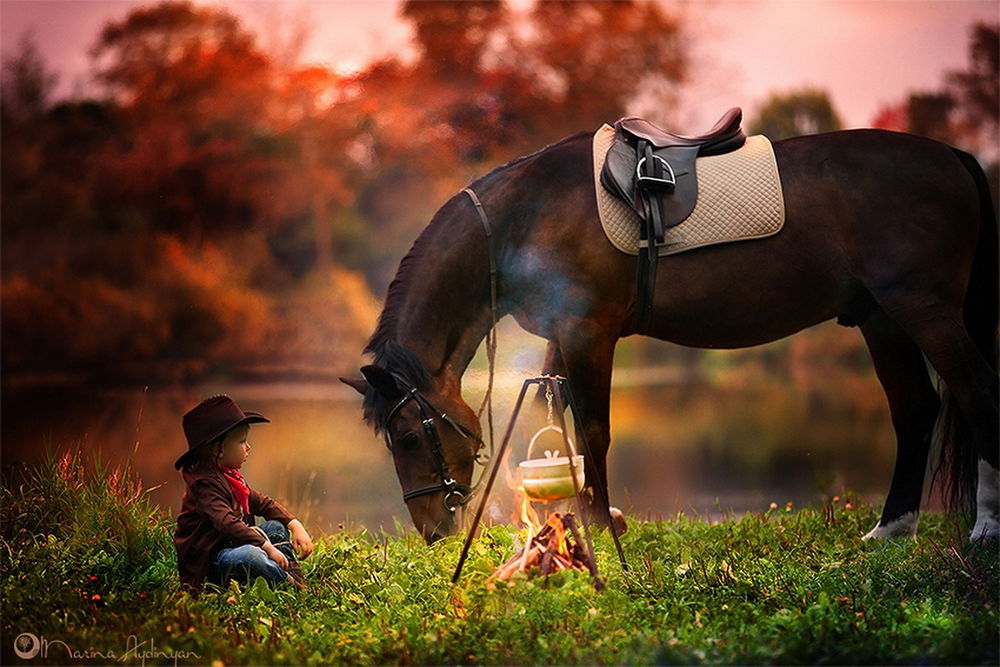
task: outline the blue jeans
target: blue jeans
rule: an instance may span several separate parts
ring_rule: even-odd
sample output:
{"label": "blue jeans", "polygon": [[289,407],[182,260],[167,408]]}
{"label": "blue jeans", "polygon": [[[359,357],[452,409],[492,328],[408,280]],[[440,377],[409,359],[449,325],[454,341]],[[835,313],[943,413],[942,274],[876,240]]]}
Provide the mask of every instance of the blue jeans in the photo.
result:
{"label": "blue jeans", "polygon": [[[261,547],[248,544],[236,547],[220,549],[210,567],[209,582],[225,587],[232,578],[243,584],[250,584],[258,577],[262,577],[274,586],[287,581],[289,574],[274,561],[270,559]],[[268,520],[259,526],[271,543],[291,561],[295,560],[294,551],[290,543],[288,529],[277,520]]]}

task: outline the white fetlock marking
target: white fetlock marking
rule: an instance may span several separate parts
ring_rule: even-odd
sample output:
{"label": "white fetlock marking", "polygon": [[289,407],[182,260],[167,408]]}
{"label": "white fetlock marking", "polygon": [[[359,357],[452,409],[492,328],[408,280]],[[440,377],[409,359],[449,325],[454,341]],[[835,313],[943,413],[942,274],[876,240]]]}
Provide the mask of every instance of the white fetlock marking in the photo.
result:
{"label": "white fetlock marking", "polygon": [[610,513],[615,532],[619,536],[628,531],[627,522],[623,513],[616,507],[609,507]]}
{"label": "white fetlock marking", "polygon": [[906,537],[912,537],[916,536],[919,519],[919,512],[911,512],[883,525],[881,519],[874,528],[862,538],[862,540]]}
{"label": "white fetlock marking", "polygon": [[978,465],[977,508],[977,518],[969,540],[993,540],[1000,539],[1000,471],[981,459]]}

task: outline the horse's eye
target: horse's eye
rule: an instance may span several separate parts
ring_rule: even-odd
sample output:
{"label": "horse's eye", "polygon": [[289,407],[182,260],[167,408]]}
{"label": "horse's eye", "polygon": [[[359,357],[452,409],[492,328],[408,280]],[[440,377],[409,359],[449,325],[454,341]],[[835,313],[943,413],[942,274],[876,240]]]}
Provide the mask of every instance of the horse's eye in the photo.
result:
{"label": "horse's eye", "polygon": [[403,436],[399,440],[399,446],[404,449],[415,449],[419,443],[419,436],[415,433],[411,432]]}

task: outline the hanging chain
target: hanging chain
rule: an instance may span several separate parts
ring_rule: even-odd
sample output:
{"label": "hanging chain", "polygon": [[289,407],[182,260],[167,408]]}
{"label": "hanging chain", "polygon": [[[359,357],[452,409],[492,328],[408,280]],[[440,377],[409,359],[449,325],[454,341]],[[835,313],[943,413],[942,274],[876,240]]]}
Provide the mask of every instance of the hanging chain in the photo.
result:
{"label": "hanging chain", "polygon": [[554,423],[553,414],[553,401],[554,395],[553,395],[551,382],[546,382],[546,391],[545,396],[547,404],[547,425],[551,427]]}

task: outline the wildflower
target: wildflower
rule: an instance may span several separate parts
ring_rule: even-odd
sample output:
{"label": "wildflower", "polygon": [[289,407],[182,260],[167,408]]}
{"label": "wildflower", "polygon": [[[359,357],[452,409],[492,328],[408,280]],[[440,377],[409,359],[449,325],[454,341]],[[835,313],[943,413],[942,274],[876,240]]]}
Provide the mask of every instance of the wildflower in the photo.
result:
{"label": "wildflower", "polygon": [[190,626],[187,631],[189,633],[194,633],[196,630],[197,629],[193,626]]}
{"label": "wildflower", "polygon": [[850,598],[846,597],[838,597],[837,600],[838,602],[845,603],[850,601]]}
{"label": "wildflower", "polygon": [[94,594],[91,598],[92,601],[101,601],[102,597],[98,594]]}
{"label": "wildflower", "polygon": [[228,605],[229,604],[233,604],[236,602],[236,598],[233,596],[229,596],[226,601]]}
{"label": "wildflower", "polygon": [[89,578],[90,581],[93,582],[97,581],[97,576],[93,575],[92,574]]}
{"label": "wildflower", "polygon": [[776,502],[771,502],[769,506],[770,509],[772,510],[777,509],[778,506]]}
{"label": "wildflower", "polygon": [[855,617],[862,618],[865,616],[864,612],[857,612]]}
{"label": "wildflower", "polygon": [[836,503],[840,502],[841,498],[839,496],[834,496],[832,499],[833,504],[834,503]]}
{"label": "wildflower", "polygon": [[852,510],[854,509],[854,505],[852,503],[848,502],[845,505],[844,509],[847,510]]}
{"label": "wildflower", "polygon": [[793,502],[790,501],[786,503],[786,510],[791,510],[793,506]]}
{"label": "wildflower", "polygon": [[140,593],[139,596],[139,598],[143,600],[147,599],[148,595],[144,593]]}

